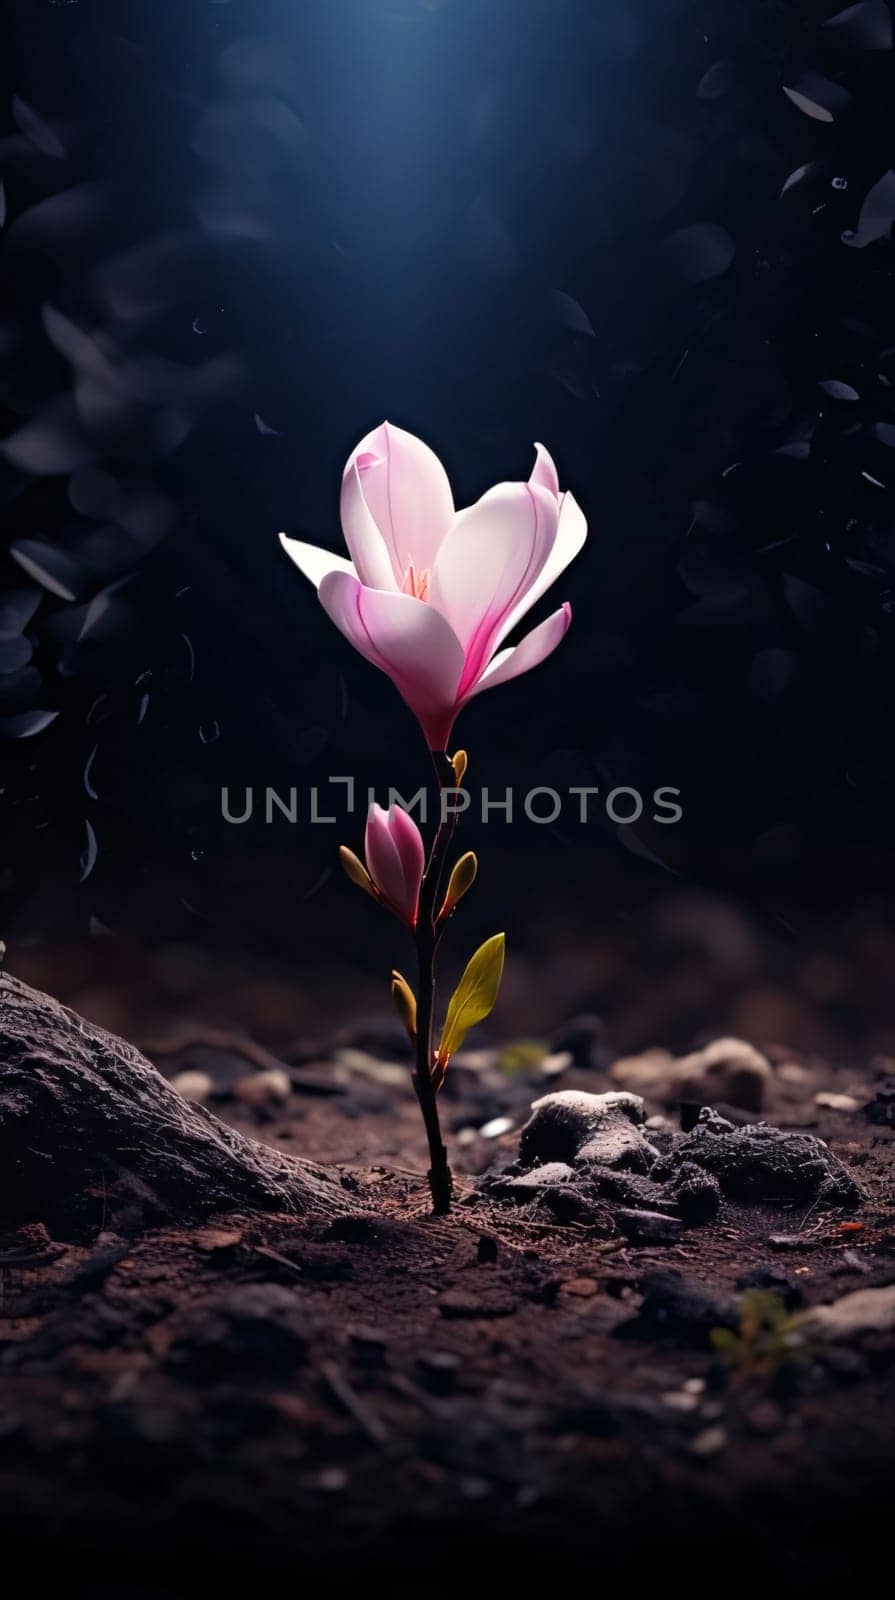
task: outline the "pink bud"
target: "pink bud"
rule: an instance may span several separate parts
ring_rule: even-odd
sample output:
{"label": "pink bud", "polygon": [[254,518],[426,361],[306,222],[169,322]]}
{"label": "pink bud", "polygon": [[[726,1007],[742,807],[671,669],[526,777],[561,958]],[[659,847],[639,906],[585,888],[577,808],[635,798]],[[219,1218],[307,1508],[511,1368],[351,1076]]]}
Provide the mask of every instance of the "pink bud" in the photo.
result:
{"label": "pink bud", "polygon": [[394,912],[410,927],[416,926],[419,897],[425,863],[424,844],[418,828],[407,812],[395,805],[386,810],[374,803],[369,812],[365,837],[365,850],[367,870],[380,894]]}

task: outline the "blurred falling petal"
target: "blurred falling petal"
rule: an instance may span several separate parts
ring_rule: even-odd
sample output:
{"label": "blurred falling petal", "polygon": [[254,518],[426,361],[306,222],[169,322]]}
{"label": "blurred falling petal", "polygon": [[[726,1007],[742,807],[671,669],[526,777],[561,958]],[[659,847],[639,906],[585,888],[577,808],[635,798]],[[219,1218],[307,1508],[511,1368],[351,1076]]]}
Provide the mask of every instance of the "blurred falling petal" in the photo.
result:
{"label": "blurred falling petal", "polygon": [[173,302],[182,284],[185,269],[196,249],[196,241],[186,233],[171,232],[136,246],[105,262],[98,271],[97,280],[99,290],[113,316],[125,320],[139,320],[163,310]]}
{"label": "blurred falling petal", "polygon": [[859,0],[859,2],[838,13],[824,22],[822,26],[837,41],[850,48],[868,50],[891,50],[893,43],[892,17],[885,0]]}
{"label": "blurred falling petal", "polygon": [[848,108],[852,99],[847,91],[833,81],[813,72],[807,72],[792,86],[783,86],[783,92],[796,108],[812,119],[830,124]]}
{"label": "blurred falling petal", "polygon": [[52,403],[44,412],[26,422],[0,443],[0,452],[11,465],[29,474],[39,477],[65,474],[87,464],[95,455],[95,447],[86,437],[79,424],[70,400],[66,399]]}
{"label": "blurred falling petal", "polygon": [[0,717],[0,736],[12,738],[26,738],[36,736],[47,728],[59,715],[58,711],[31,710],[19,714]]}
{"label": "blurred falling petal", "polygon": [[182,634],[181,636],[187,649],[188,657],[188,681],[193,683],[195,676],[195,652],[191,641],[188,635]]}
{"label": "blurred falling petal", "polygon": [[860,398],[859,392],[847,383],[836,379],[826,379],[819,382],[819,386],[829,397],[846,402],[857,402]]}
{"label": "blurred falling petal", "polygon": [[680,229],[666,238],[662,247],[662,254],[672,275],[681,283],[698,284],[716,278],[725,272],[734,258],[736,246],[728,231],[719,225],[708,223],[697,223]]}
{"label": "blurred falling petal", "polygon": [[877,488],[885,490],[887,485],[864,469],[861,474],[864,479]]}
{"label": "blurred falling petal", "polygon": [[22,634],[8,638],[0,637],[0,675],[16,672],[30,661],[33,651],[30,640]]}
{"label": "blurred falling petal", "polygon": [[93,827],[89,819],[85,819],[86,845],[80,859],[81,871],[79,883],[83,884],[91,875],[95,867],[99,852],[98,841]]}
{"label": "blurred falling petal", "polygon": [[725,59],[715,63],[706,70],[697,87],[696,94],[698,99],[705,101],[713,101],[721,98],[730,91],[735,80],[733,62]]}
{"label": "blurred falling petal", "polygon": [[811,446],[810,441],[798,440],[777,448],[774,453],[779,456],[787,457],[798,460],[805,460],[809,458],[811,453]]}
{"label": "blurred falling petal", "polygon": [[66,152],[58,135],[42,118],[17,95],[13,95],[11,102],[11,113],[16,124],[28,140],[41,152],[55,159],[64,160]]}
{"label": "blurred falling petal", "polygon": [[98,745],[94,745],[87,759],[83,772],[83,782],[85,790],[90,797],[96,800],[99,796],[93,786],[91,776],[92,766],[98,751]]}
{"label": "blurred falling petal", "polygon": [[27,665],[18,669],[0,674],[0,705],[6,711],[28,707],[39,697],[41,686],[41,673],[33,666]]}
{"label": "blurred falling petal", "polygon": [[39,587],[29,585],[0,594],[0,640],[10,639],[19,635],[29,623],[41,602],[43,595]]}
{"label": "blurred falling petal", "polygon": [[101,519],[114,518],[120,505],[121,493],[117,481],[110,473],[99,467],[88,466],[73,473],[68,483],[68,497],[73,509],[81,516]]}
{"label": "blurred falling petal", "polygon": [[21,248],[52,245],[55,251],[60,251],[69,239],[74,247],[83,250],[84,234],[89,225],[101,216],[108,199],[106,191],[101,185],[85,184],[72,187],[52,195],[15,217],[9,228],[9,248],[15,243]]}
{"label": "blurred falling petal", "polygon": [[113,362],[117,353],[108,340],[103,341],[89,334],[78,325],[49,304],[45,304],[40,315],[45,331],[52,344],[74,367],[82,369],[100,378],[109,379],[113,376]]}
{"label": "blurred falling petal", "polygon": [[199,737],[202,744],[210,744],[216,742],[220,736],[220,727],[218,721],[213,719],[209,724],[199,726]]}
{"label": "blurred falling petal", "polygon": [[[88,710],[85,722],[87,726],[91,726],[96,719],[96,713],[104,702],[109,699],[108,693],[101,693],[93,702]],[[104,718],[97,720],[105,720]]]}
{"label": "blurred falling petal", "polygon": [[793,171],[787,178],[780,191],[780,197],[803,183],[805,179],[812,176],[817,177],[825,170],[826,163],[818,160],[804,164]]}
{"label": "blurred falling petal", "polygon": [[110,928],[94,915],[91,914],[88,920],[88,928],[90,937],[111,937],[112,933]]}
{"label": "blurred falling petal", "polygon": [[830,602],[826,594],[816,586],[792,574],[783,574],[783,590],[790,609],[798,622],[807,630],[813,630],[826,618],[830,610]]}
{"label": "blurred falling petal", "polygon": [[265,422],[263,418],[256,412],[254,415],[254,422],[258,433],[264,436],[282,437],[282,433]]}
{"label": "blurred falling petal", "polygon": [[868,192],[861,207],[856,230],[847,236],[843,236],[843,240],[850,248],[863,248],[874,241],[888,237],[895,217],[895,170],[889,168]]}
{"label": "blurred falling petal", "polygon": [[595,336],[594,329],[590,320],[585,311],[573,297],[563,291],[555,290],[551,292],[550,301],[554,319],[558,324],[570,332],[591,337]]}
{"label": "blurred falling petal", "polygon": [[331,878],[333,871],[332,865],[326,867],[322,873],[318,878],[304,894],[301,899],[307,901],[314,897],[326,884]]}
{"label": "blurred falling petal", "polygon": [[76,600],[83,581],[76,565],[64,552],[35,540],[22,540],[11,545],[9,553],[19,566],[42,587],[59,598],[70,602]]}
{"label": "blurred falling petal", "polygon": [[149,693],[144,693],[141,698],[139,703],[137,719],[137,726],[141,725],[144,720],[149,708],[150,698]]}
{"label": "blurred falling petal", "polygon": [[873,425],[873,433],[882,443],[891,448],[895,448],[895,425],[879,422]]}

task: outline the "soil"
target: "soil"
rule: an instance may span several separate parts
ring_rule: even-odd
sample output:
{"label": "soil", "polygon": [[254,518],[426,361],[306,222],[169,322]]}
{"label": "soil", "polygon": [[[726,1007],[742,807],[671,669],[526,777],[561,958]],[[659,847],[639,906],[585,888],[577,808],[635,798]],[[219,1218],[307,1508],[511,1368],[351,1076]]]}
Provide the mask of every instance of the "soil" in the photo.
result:
{"label": "soil", "polygon": [[[895,1199],[882,1063],[862,1074],[819,1061],[775,1061],[764,1116],[776,1126],[822,1136],[863,1189],[858,1208],[723,1200],[718,1217],[663,1244],[637,1245],[619,1231],[555,1219],[539,1201],[510,1204],[477,1180],[514,1162],[530,1102],[555,1088],[601,1092],[614,1086],[605,1071],[568,1069],[548,1083],[537,1072],[458,1069],[441,1102],[457,1176],[457,1204],[447,1219],[428,1215],[423,1134],[401,1063],[355,1043],[328,1057],[290,1060],[287,1098],[264,1098],[258,1079],[271,1064],[247,1061],[218,1037],[155,1054],[166,1075],[206,1070],[216,1083],[212,1108],[243,1133],[339,1169],[347,1204],[343,1217],[226,1212],[192,1225],[146,1226],[100,1185],[76,1239],[53,1237],[40,1216],[0,1238],[0,1499],[6,1556],[23,1555],[33,1582],[49,1562],[64,1563],[66,1594],[179,1596],[264,1578],[304,1578],[331,1592],[377,1578],[393,1593],[438,1594],[454,1587],[672,1576],[699,1591],[739,1578],[817,1594],[848,1581],[889,1537],[884,1508],[893,1459],[890,1398],[895,1336],[878,1332],[792,1351],[747,1331],[748,1306],[788,1312],[895,1282]],[[848,1110],[817,1105],[816,1093],[849,1095]],[[648,1111],[678,1120],[679,1112],[649,1101]]]}

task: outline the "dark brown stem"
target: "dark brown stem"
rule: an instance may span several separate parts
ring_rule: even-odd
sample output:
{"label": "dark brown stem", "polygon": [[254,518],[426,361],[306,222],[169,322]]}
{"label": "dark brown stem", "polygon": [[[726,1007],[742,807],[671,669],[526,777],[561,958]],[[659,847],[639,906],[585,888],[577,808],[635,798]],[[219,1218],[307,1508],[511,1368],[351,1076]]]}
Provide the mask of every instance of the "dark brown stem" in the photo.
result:
{"label": "dark brown stem", "polygon": [[444,1215],[450,1210],[453,1183],[446,1149],[441,1136],[436,1091],[433,1081],[434,1039],[435,958],[439,937],[436,921],[440,903],[440,889],[447,851],[456,825],[456,814],[444,812],[443,791],[454,785],[453,769],[446,752],[432,752],[438,786],[439,819],[422,886],[415,937],[418,973],[416,1056],[414,1084],[426,1131],[430,1158],[429,1180],[434,1213]]}

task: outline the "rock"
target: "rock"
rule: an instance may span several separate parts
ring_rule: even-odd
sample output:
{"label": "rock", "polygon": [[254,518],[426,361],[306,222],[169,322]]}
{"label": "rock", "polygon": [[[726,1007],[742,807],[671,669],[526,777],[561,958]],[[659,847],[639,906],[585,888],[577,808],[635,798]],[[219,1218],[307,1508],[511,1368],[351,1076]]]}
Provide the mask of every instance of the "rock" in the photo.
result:
{"label": "rock", "polygon": [[895,1284],[880,1288],[867,1288],[854,1291],[831,1304],[811,1308],[800,1316],[798,1325],[801,1332],[808,1337],[834,1342],[842,1340],[855,1339],[868,1334],[895,1334]]}
{"label": "rock", "polygon": [[616,1330],[619,1337],[651,1338],[676,1337],[701,1346],[708,1345],[712,1330],[720,1327],[736,1330],[739,1326],[739,1308],[736,1300],[676,1271],[654,1272],[644,1279],[642,1286],[644,1297],[637,1316]]}
{"label": "rock", "polygon": [[861,1102],[853,1096],[848,1094],[823,1091],[816,1094],[814,1098],[815,1104],[820,1108],[829,1109],[845,1113],[856,1111],[860,1108]]}
{"label": "rock", "polygon": [[594,1095],[566,1089],[533,1102],[531,1117],[522,1129],[519,1160],[524,1167],[556,1161],[578,1165],[592,1163],[608,1167],[647,1172],[658,1154],[640,1129],[646,1115],[643,1100],[635,1094],[616,1092]]}
{"label": "rock", "polygon": [[550,1051],[555,1054],[568,1053],[574,1066],[578,1068],[603,1071],[610,1067],[613,1057],[606,1043],[605,1026],[601,1018],[592,1014],[582,1014],[569,1020],[550,1038]]}
{"label": "rock", "polygon": [[692,1439],[689,1448],[691,1454],[700,1458],[709,1458],[721,1452],[727,1447],[728,1437],[726,1430],[718,1424],[703,1430]]}
{"label": "rock", "polygon": [[692,1225],[707,1223],[717,1215],[721,1202],[721,1188],[718,1179],[711,1173],[694,1163],[685,1161],[675,1170],[666,1187],[667,1194],[674,1201],[683,1220]]}
{"label": "rock", "polygon": [[683,1233],[683,1226],[680,1220],[661,1213],[623,1208],[619,1208],[613,1214],[616,1224],[623,1235],[632,1243],[646,1245],[669,1245],[679,1243]]}
{"label": "rock", "polygon": [[725,1037],[711,1042],[702,1049],[676,1060],[665,1050],[651,1050],[639,1056],[617,1061],[611,1069],[611,1078],[624,1088],[663,1101],[682,1100],[710,1104],[722,1101],[751,1112],[761,1109],[771,1076],[771,1067],[765,1056],[743,1040]]}
{"label": "rock", "polygon": [[543,1202],[552,1215],[562,1224],[575,1223],[597,1229],[609,1238],[614,1231],[609,1207],[600,1204],[586,1187],[577,1183],[558,1186],[543,1192]]}
{"label": "rock", "polygon": [[571,1167],[562,1162],[549,1162],[544,1165],[536,1167],[519,1176],[496,1178],[491,1186],[493,1192],[502,1198],[514,1199],[519,1203],[526,1203],[538,1197],[543,1191],[574,1180],[575,1174]]}
{"label": "rock", "polygon": [[271,1068],[255,1072],[239,1080],[234,1087],[234,1096],[243,1103],[253,1107],[269,1107],[281,1104],[287,1100],[291,1091],[291,1076],[285,1069]]}
{"label": "rock", "polygon": [[295,1293],[275,1283],[244,1284],[218,1298],[190,1308],[174,1320],[168,1362],[195,1381],[242,1380],[249,1371],[266,1375],[272,1371],[289,1368],[303,1361],[307,1343],[307,1317]]}
{"label": "rock", "polygon": [[476,1259],[481,1264],[492,1264],[497,1261],[499,1252],[498,1240],[492,1235],[488,1234],[482,1234],[478,1241],[476,1249]]}
{"label": "rock", "polygon": [[877,1089],[875,1099],[864,1107],[864,1114],[872,1124],[883,1126],[895,1126],[895,1078],[887,1078]]}
{"label": "rock", "polygon": [[629,1208],[658,1211],[671,1206],[665,1187],[638,1173],[630,1173],[596,1165],[588,1167],[586,1175],[587,1188],[603,1199],[614,1201]]}
{"label": "rock", "polygon": [[432,1352],[417,1358],[416,1371],[421,1385],[428,1393],[443,1397],[454,1393],[457,1387],[460,1368],[459,1358],[447,1352]]}
{"label": "rock", "polygon": [[175,1075],[170,1081],[171,1087],[179,1093],[184,1099],[197,1104],[203,1104],[213,1095],[215,1086],[212,1079],[208,1073],[196,1070],[185,1070]]}
{"label": "rock", "polygon": [[855,1206],[863,1196],[855,1180],[821,1140],[809,1135],[786,1132],[762,1123],[738,1128],[705,1107],[693,1132],[681,1138],[651,1173],[654,1178],[667,1177],[689,1161],[710,1171],[718,1180],[722,1193],[732,1198],[755,1201],[778,1199],[816,1199],[830,1206]]}

